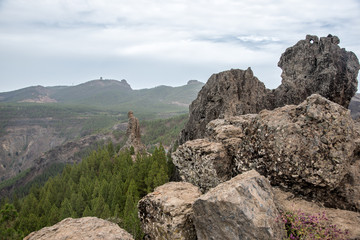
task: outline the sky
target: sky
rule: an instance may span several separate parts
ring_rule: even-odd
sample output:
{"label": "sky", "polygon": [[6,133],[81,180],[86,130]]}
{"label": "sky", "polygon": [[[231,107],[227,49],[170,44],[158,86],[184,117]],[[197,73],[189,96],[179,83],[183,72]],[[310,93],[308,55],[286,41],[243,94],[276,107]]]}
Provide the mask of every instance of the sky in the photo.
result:
{"label": "sky", "polygon": [[271,90],[281,84],[281,69],[276,67],[281,55],[287,47],[291,47],[308,34],[320,36],[335,35],[340,38],[340,47],[353,52],[360,57],[360,0],[319,0],[313,1],[293,0],[63,0],[0,0],[0,93],[35,85],[50,86],[64,85],[71,86],[95,79],[126,79],[133,89],[149,88],[161,85],[180,86],[194,79],[205,82],[212,74],[231,69],[246,69],[250,66],[255,74]]}

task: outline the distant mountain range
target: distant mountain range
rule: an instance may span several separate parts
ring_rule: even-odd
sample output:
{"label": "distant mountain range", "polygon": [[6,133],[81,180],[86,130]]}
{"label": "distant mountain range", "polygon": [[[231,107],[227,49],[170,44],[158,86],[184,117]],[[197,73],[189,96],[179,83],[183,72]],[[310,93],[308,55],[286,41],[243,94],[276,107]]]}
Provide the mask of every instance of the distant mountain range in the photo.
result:
{"label": "distant mountain range", "polygon": [[0,102],[13,103],[57,103],[83,105],[118,111],[127,111],[130,109],[134,111],[145,112],[154,112],[181,111],[188,110],[188,105],[195,99],[197,94],[204,84],[196,80],[190,80],[186,85],[178,87],[160,86],[154,88],[137,90],[133,90],[126,80],[120,80],[98,79],[74,86],[57,86],[53,87],[33,86],[9,92],[0,93]]}

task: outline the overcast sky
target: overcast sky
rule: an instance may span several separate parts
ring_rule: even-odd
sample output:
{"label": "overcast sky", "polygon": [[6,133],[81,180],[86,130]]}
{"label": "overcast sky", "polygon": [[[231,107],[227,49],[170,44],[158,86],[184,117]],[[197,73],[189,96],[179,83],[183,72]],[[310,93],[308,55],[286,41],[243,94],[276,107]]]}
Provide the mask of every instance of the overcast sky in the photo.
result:
{"label": "overcast sky", "polygon": [[360,0],[318,0],[314,1],[298,0],[0,0],[0,92],[8,91],[34,85],[52,86],[59,85],[75,85],[102,77],[108,79],[126,79],[134,89],[146,88],[162,85],[176,86],[183,85],[190,79],[195,79],[205,82],[214,73],[234,68],[244,69],[251,67],[255,75],[269,88],[276,88],[281,82],[281,69],[276,66],[280,57],[287,47],[293,46],[298,40],[305,39],[306,33],[320,36],[335,35],[340,38],[340,46],[360,56]]}

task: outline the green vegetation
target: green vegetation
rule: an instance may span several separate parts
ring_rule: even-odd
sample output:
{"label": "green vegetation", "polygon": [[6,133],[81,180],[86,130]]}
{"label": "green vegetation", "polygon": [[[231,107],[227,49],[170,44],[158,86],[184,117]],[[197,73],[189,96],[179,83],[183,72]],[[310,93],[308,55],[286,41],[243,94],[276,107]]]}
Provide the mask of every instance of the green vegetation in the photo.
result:
{"label": "green vegetation", "polygon": [[12,185],[17,181],[25,176],[26,176],[26,175],[30,170],[31,169],[27,169],[27,170],[22,172],[14,177],[1,182],[0,183],[0,190],[7,187]]}
{"label": "green vegetation", "polygon": [[[53,177],[61,173],[65,166],[65,164],[63,163],[54,163],[49,166],[43,169],[43,173],[37,176],[32,180],[23,185],[21,185],[14,190],[13,195],[19,197],[23,197],[27,195],[30,191],[30,188],[43,186],[50,177]],[[29,173],[28,170],[27,173]]]}
{"label": "green vegetation", "polygon": [[160,145],[151,156],[147,155],[137,155],[134,162],[131,156],[130,150],[116,154],[114,147],[111,143],[93,152],[79,164],[66,166],[61,174],[49,179],[43,187],[33,187],[28,195],[21,199],[14,198],[12,204],[3,203],[0,208],[0,231],[0,239],[19,239],[34,231],[46,226],[52,225],[67,217],[95,216],[115,222],[132,234],[137,239],[141,239],[143,234],[140,229],[140,223],[137,216],[137,201],[158,186],[168,182],[172,169],[169,159],[167,159],[164,148]]}
{"label": "green vegetation", "polygon": [[174,142],[179,136],[180,132],[183,128],[188,119],[188,115],[183,114],[169,119],[165,119],[145,121],[140,122],[141,128],[145,131],[142,137],[142,141],[147,145],[152,145],[160,142],[165,145],[168,146]]}
{"label": "green vegetation", "polygon": [[52,127],[60,134],[70,139],[79,136],[83,136],[98,132],[104,129],[108,129],[114,125],[118,121],[126,121],[127,117],[127,113],[121,113],[113,111],[106,111],[91,107],[71,105],[53,104],[15,103],[0,103],[0,136],[6,134],[5,128],[9,126],[28,126],[37,125],[45,128]]}
{"label": "green vegetation", "polygon": [[[0,93],[0,101],[5,102],[19,102],[31,100],[37,100],[42,97],[46,96],[56,101],[53,105],[58,105],[67,104],[97,108],[108,111],[126,112],[130,110],[152,116],[159,117],[155,115],[165,113],[169,115],[184,113],[188,111],[188,106],[196,97],[196,95],[204,84],[199,82],[177,87],[161,86],[149,89],[133,90],[117,81],[91,81],[76,86],[60,87],[31,87],[5,93]],[[139,115],[137,115],[140,120],[141,118]]]}

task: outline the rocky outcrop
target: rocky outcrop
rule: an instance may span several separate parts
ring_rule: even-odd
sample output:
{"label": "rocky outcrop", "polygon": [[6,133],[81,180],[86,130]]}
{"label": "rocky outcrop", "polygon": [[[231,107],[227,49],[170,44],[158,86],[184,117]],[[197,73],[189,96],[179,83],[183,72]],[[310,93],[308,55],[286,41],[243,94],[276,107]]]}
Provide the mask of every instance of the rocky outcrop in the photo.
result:
{"label": "rocky outcrop", "polygon": [[274,196],[269,181],[264,177],[259,175],[256,171],[253,170],[237,176],[226,182],[220,184],[196,200],[193,206],[194,212],[194,222],[198,240],[215,239],[231,240],[240,239],[282,239],[285,234],[281,223],[276,221],[277,217],[280,215],[273,200]]}
{"label": "rocky outcrop", "polygon": [[337,103],[347,108],[351,98],[355,93],[357,89],[357,77],[360,66],[357,58],[355,54],[339,47],[339,39],[335,36],[331,36],[319,38],[316,36],[307,35],[305,40],[301,40],[292,47],[288,48],[282,55],[278,64],[282,71],[282,84],[275,90],[268,90],[263,83],[256,78],[250,68],[246,70],[234,69],[216,74],[212,75],[199,93],[197,99],[193,101],[189,108],[189,120],[181,134],[179,143],[182,144],[189,140],[205,137],[206,125],[212,120],[220,118],[251,113],[257,113],[264,109],[270,110],[290,104],[299,104],[312,94],[317,93],[332,101]]}
{"label": "rocky outcrop", "polygon": [[134,116],[132,111],[129,111],[128,114],[128,124],[127,128],[126,135],[128,138],[125,144],[122,149],[133,147],[135,151],[135,153],[140,152],[142,152],[146,150],[146,148],[141,142],[141,137],[139,120]]}
{"label": "rocky outcrop", "polygon": [[277,188],[273,188],[274,198],[277,205],[282,212],[290,211],[295,212],[299,211],[304,214],[310,216],[316,216],[319,214],[325,214],[325,216],[328,220],[327,222],[335,226],[343,231],[348,231],[347,239],[360,239],[360,213],[349,211],[324,207],[319,204],[302,199],[289,192],[285,192]]}
{"label": "rocky outcrop", "polygon": [[[359,178],[360,169],[355,167],[359,165],[359,160],[353,157],[358,152],[357,133],[354,129],[354,124],[347,109],[318,95],[314,94],[298,106],[290,105],[270,111],[265,109],[259,113],[214,120],[207,125],[208,138],[190,141],[180,147],[173,155],[173,161],[177,168],[183,181],[188,181],[202,188],[202,191],[206,191],[211,187],[215,187],[218,181],[223,181],[243,172],[255,169],[262,175],[268,177],[272,184],[281,186],[291,191],[322,202],[327,206],[360,211],[360,187],[354,179]],[[216,177],[216,181],[209,181],[206,176],[210,173]],[[208,157],[209,149],[216,149],[212,155]]]}
{"label": "rocky outcrop", "polygon": [[187,240],[196,239],[196,235],[193,223],[193,215],[192,204],[201,194],[198,188],[189,183],[181,182],[171,182],[156,188],[153,193],[152,192],[139,201],[138,205],[140,222],[141,220],[142,229],[145,234],[147,239],[180,239]]}
{"label": "rocky outcrop", "polygon": [[117,224],[104,220],[94,217],[86,217],[82,218],[76,219],[69,218],[65,219],[58,223],[50,227],[46,227],[36,232],[31,233],[23,240],[46,240],[53,239],[51,240],[74,239],[95,240],[99,239],[108,240],[133,240],[132,236],[124,230],[120,228]]}

